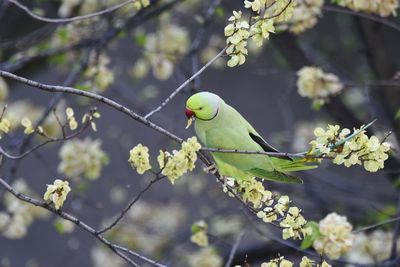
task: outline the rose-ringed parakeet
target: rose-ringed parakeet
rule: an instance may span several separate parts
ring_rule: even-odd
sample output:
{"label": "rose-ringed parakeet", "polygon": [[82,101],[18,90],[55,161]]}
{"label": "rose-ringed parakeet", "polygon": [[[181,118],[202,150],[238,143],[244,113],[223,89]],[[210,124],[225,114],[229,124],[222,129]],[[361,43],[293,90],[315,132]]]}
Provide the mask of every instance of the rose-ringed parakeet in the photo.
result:
{"label": "rose-ringed parakeet", "polygon": [[[185,113],[189,120],[195,118],[195,131],[202,144],[211,148],[218,148],[230,150],[234,149],[241,150],[256,151],[279,152],[263,139],[243,116],[232,107],[224,102],[218,95],[208,92],[201,92],[193,95],[187,100]],[[287,157],[275,157],[266,155],[216,152],[211,152],[216,164],[220,175],[241,180],[256,177],[269,180],[290,183],[302,183],[302,180],[285,172],[306,170],[318,167],[314,165],[308,165],[301,159],[298,160]]]}

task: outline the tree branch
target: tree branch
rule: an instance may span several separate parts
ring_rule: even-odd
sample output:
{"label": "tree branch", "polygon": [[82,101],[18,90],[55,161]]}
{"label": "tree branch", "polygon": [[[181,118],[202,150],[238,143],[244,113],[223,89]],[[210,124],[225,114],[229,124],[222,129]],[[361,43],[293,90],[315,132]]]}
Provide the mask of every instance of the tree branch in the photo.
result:
{"label": "tree branch", "polygon": [[171,95],[166,98],[161,104],[161,105],[156,108],[143,117],[143,118],[147,119],[154,115],[154,114],[158,112],[171,100],[184,88],[204,71],[215,61],[226,52],[227,46],[226,46],[213,58],[199,70],[183,83],[171,93]]}
{"label": "tree branch", "polygon": [[68,213],[56,209],[45,202],[37,199],[32,198],[21,193],[12,188],[7,182],[0,178],[0,185],[17,198],[23,201],[31,204],[45,209],[51,212],[60,217],[72,222],[85,231],[89,233],[95,237],[106,246],[120,257],[122,258],[132,266],[141,266],[120,251],[121,250],[137,257],[155,266],[162,267],[168,267],[165,265],[161,264],[142,255],[138,253],[111,242],[107,239],[101,235],[93,228],[79,219]]}
{"label": "tree branch", "polygon": [[12,3],[24,11],[30,16],[40,21],[54,23],[67,23],[76,21],[83,20],[110,13],[127,5],[135,2],[138,0],[128,0],[110,7],[103,10],[88,14],[69,18],[49,18],[38,15],[33,12],[26,6],[22,4],[16,0],[6,0],[11,3]]}
{"label": "tree branch", "polygon": [[151,180],[145,188],[141,190],[137,196],[124,208],[116,219],[111,223],[107,226],[101,230],[100,230],[96,233],[101,234],[102,234],[107,231],[111,230],[112,228],[118,224],[118,223],[130,209],[139,199],[147,190],[149,190],[152,185],[158,181],[165,177],[166,176],[158,176],[158,175],[154,178],[156,179]]}
{"label": "tree branch", "polygon": [[400,31],[400,25],[394,22],[388,20],[382,17],[375,15],[368,14],[363,12],[359,12],[344,8],[334,6],[330,5],[326,5],[322,7],[325,11],[346,14],[356,16],[364,18],[380,23],[393,29],[397,31]]}
{"label": "tree branch", "polygon": [[41,83],[4,71],[0,70],[0,76],[11,79],[16,81],[39,89],[45,91],[53,93],[58,92],[72,94],[89,98],[105,104],[127,115],[137,121],[159,132],[180,143],[183,141],[182,139],[159,126],[153,123],[124,106],[108,98],[91,92],[79,90],[72,87],[52,85],[45,84]]}
{"label": "tree branch", "polygon": [[242,230],[236,239],[235,243],[234,244],[231,249],[229,257],[225,265],[225,267],[229,267],[231,266],[235,255],[240,243],[244,237],[246,232],[246,230]]}

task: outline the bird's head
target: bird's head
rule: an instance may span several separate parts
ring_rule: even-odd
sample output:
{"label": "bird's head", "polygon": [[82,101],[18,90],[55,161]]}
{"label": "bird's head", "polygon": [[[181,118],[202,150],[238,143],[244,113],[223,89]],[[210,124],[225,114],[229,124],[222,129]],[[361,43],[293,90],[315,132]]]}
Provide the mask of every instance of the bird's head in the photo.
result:
{"label": "bird's head", "polygon": [[189,120],[196,118],[200,120],[210,120],[216,117],[218,113],[220,104],[222,100],[218,95],[208,92],[201,92],[193,95],[187,100],[186,105],[185,114]]}

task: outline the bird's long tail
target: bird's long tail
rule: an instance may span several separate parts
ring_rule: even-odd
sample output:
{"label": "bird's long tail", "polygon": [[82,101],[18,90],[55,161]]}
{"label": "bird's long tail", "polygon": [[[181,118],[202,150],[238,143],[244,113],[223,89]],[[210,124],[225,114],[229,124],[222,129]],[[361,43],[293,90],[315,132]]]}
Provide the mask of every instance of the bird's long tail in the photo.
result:
{"label": "bird's long tail", "polygon": [[291,161],[292,160],[288,160],[277,158],[270,157],[273,164],[276,169],[277,170],[281,172],[287,172],[300,171],[314,169],[319,167],[316,163],[311,163],[307,162],[304,158],[295,159]]}
{"label": "bird's long tail", "polygon": [[300,184],[304,183],[303,182],[300,178],[274,170],[275,171],[267,171],[263,169],[258,168],[254,168],[248,171],[256,177],[263,179],[268,180],[285,183]]}

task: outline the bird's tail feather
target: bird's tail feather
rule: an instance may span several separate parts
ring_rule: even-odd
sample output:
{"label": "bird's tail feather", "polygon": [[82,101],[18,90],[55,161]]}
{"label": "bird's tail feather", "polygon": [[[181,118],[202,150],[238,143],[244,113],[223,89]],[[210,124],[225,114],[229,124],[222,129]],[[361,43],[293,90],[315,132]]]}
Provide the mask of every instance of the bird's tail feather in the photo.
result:
{"label": "bird's tail feather", "polygon": [[296,159],[292,161],[275,158],[271,158],[272,161],[275,168],[279,171],[283,172],[287,172],[300,171],[314,169],[319,167],[314,163],[315,164],[311,164],[307,162],[303,159]]}
{"label": "bird's tail feather", "polygon": [[267,171],[263,169],[258,168],[254,168],[249,171],[250,173],[259,178],[274,181],[286,183],[302,184],[303,182],[300,178],[290,175],[284,173],[279,171]]}

